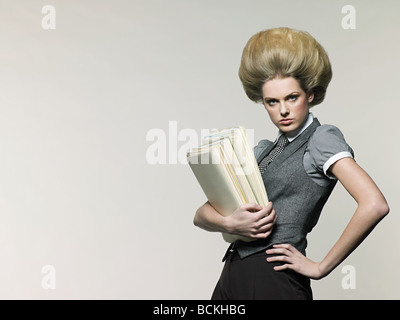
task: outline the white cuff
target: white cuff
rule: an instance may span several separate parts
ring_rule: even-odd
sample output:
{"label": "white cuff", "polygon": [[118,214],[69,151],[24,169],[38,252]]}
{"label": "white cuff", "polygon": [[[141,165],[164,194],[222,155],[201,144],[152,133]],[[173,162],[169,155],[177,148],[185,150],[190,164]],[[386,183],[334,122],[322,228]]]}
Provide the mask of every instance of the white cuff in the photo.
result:
{"label": "white cuff", "polygon": [[327,160],[323,166],[323,171],[326,176],[331,179],[335,179],[337,178],[333,175],[328,173],[327,171],[329,170],[330,166],[334,164],[337,161],[343,158],[348,157],[353,158],[352,154],[351,153],[347,151],[342,151],[344,152],[340,152],[334,155]]}

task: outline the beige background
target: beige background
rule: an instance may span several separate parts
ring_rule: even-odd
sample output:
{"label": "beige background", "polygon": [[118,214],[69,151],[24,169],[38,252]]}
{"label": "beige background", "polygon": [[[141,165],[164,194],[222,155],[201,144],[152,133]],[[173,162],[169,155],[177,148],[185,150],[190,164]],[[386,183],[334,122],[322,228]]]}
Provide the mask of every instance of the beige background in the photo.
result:
{"label": "beige background", "polygon": [[[333,66],[334,76],[324,103],[312,110],[321,122],[338,125],[355,151],[357,161],[373,178],[387,197],[392,212],[355,252],[327,278],[312,282],[315,299],[399,299],[399,205],[399,102],[400,46],[398,40],[400,3],[396,1],[284,1],[280,0],[222,1],[144,0],[122,1],[0,0],[0,299],[209,299],[222,267],[221,259],[227,246],[219,235],[201,231],[192,225],[193,213],[206,200],[188,165],[180,164],[150,165],[146,158],[146,151],[154,142],[145,139],[149,131],[155,128],[165,131],[170,152],[188,147],[188,141],[177,141],[169,130],[169,121],[176,121],[178,133],[185,129],[199,134],[201,129],[224,127],[241,124],[254,131],[255,139],[275,138],[276,132],[262,107],[249,101],[242,90],[237,74],[242,49],[250,36],[263,29],[284,26],[307,30],[319,40],[329,53]],[[322,259],[340,235],[357,205],[339,184],[323,212],[319,223],[309,238],[308,256],[314,260]],[[356,7],[356,30],[342,29],[342,7],[348,3]],[[56,10],[56,30],[44,30],[41,25],[43,5],[53,5]],[[344,290],[341,285],[345,264],[356,268],[356,289]],[[56,289],[42,288],[44,265],[52,265],[56,272]]]}

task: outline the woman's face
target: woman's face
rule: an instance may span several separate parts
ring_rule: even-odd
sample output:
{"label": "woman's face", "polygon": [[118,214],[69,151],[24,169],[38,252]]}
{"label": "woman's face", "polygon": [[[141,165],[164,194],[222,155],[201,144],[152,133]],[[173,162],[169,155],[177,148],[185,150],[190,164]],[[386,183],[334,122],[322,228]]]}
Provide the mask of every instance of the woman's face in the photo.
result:
{"label": "woman's face", "polygon": [[266,81],[262,87],[263,98],[263,102],[272,122],[284,133],[289,133],[300,128],[307,118],[309,113],[309,103],[313,100],[314,94],[307,95],[301,88],[297,80],[292,77],[286,77],[284,78],[276,78]]}

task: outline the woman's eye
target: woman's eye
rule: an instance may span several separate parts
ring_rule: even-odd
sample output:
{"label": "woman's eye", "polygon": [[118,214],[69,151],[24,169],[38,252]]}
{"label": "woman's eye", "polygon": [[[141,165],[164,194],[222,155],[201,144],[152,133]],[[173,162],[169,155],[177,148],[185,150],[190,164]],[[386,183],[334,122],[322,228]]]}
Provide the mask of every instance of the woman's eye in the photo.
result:
{"label": "woman's eye", "polygon": [[297,100],[298,96],[296,95],[293,95],[289,96],[289,101],[293,101],[292,102]]}
{"label": "woman's eye", "polygon": [[277,101],[273,99],[269,100],[266,101],[266,103],[270,106],[274,106],[272,105],[276,104]]}

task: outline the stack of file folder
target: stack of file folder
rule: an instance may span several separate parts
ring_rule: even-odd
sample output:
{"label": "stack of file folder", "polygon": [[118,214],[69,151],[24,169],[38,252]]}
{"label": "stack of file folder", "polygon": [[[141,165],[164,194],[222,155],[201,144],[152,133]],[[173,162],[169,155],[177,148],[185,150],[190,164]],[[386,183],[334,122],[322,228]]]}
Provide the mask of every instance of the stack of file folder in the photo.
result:
{"label": "stack of file folder", "polygon": [[[211,205],[223,216],[227,216],[231,214],[241,205],[248,203],[256,203],[264,207],[268,204],[268,199],[264,184],[252,149],[248,142],[245,128],[241,126],[217,130],[212,130],[208,136],[204,137],[200,146],[192,149],[187,154],[187,160],[202,189]],[[252,239],[237,235],[222,233],[224,240],[228,242],[233,242],[236,240],[251,241]]]}

